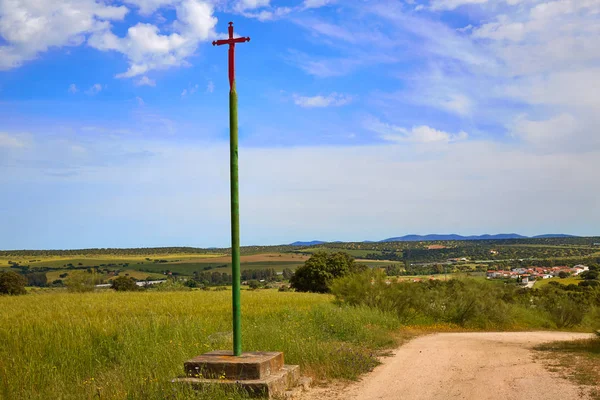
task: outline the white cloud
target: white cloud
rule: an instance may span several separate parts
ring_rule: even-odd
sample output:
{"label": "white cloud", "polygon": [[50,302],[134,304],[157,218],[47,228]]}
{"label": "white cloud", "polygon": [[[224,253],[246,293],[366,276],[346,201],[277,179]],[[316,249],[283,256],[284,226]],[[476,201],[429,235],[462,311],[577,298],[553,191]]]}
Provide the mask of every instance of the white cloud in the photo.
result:
{"label": "white cloud", "polygon": [[0,148],[21,148],[26,146],[26,142],[22,136],[17,136],[6,133],[0,132]]}
{"label": "white cloud", "polygon": [[194,54],[199,43],[217,37],[214,29],[218,20],[213,15],[213,6],[208,2],[197,0],[185,0],[176,6],[177,20],[172,24],[175,32],[168,34],[162,34],[157,26],[141,22],[129,28],[125,37],[119,37],[110,31],[106,31],[92,35],[88,42],[91,46],[104,51],[117,51],[122,53],[128,58],[130,65],[128,71],[118,74],[117,77],[124,78],[141,75],[151,70],[187,65],[186,59]]}
{"label": "white cloud", "polygon": [[381,139],[392,142],[401,143],[447,143],[465,140],[468,138],[468,134],[462,130],[457,134],[452,134],[426,126],[416,126],[409,129],[386,123],[374,118],[369,118],[364,122],[365,128],[379,134]]}
{"label": "white cloud", "polygon": [[212,80],[208,82],[206,90],[207,93],[213,93],[214,91],[215,86]]}
{"label": "white cloud", "polygon": [[35,58],[52,47],[77,46],[85,41],[86,35],[104,31],[109,27],[109,21],[116,20],[122,20],[129,9],[123,6],[110,6],[91,0],[56,0],[39,2],[34,0],[2,0],[0,4],[0,35],[7,43],[0,46],[0,70],[4,70],[19,67],[24,62]]}
{"label": "white cloud", "polygon": [[145,104],[144,100],[140,97],[138,96],[137,95],[136,100],[139,106],[144,106]]}
{"label": "white cloud", "polygon": [[303,4],[303,8],[306,9],[319,8],[332,4],[336,0],[304,0]]}
{"label": "white cloud", "polygon": [[195,85],[191,85],[186,89],[183,90],[181,94],[182,97],[189,95],[192,95],[196,93],[200,85],[196,84]]}
{"label": "white cloud", "polygon": [[461,6],[468,5],[473,5],[484,4],[488,2],[488,0],[432,0],[429,7],[433,10],[453,10]]}
{"label": "white cloud", "polygon": [[103,87],[101,84],[97,83],[93,85],[85,92],[85,93],[89,95],[95,95],[102,91]]}
{"label": "white cloud", "polygon": [[270,0],[237,0],[233,7],[236,12],[243,12],[247,10],[253,10],[258,8],[267,7],[270,5]]}
{"label": "white cloud", "polygon": [[326,107],[335,106],[341,106],[349,104],[353,100],[353,96],[342,94],[336,93],[332,93],[326,96],[319,95],[310,97],[294,95],[294,103],[299,106],[306,108]]}
{"label": "white cloud", "polygon": [[160,8],[167,6],[171,6],[181,1],[182,0],[124,0],[125,3],[138,7],[140,14],[146,16],[151,14]]}
{"label": "white cloud", "polygon": [[76,85],[74,84],[70,84],[68,90],[69,93],[73,94],[78,92],[78,89]]}
{"label": "white cloud", "polygon": [[149,86],[153,87],[156,86],[156,82],[146,76],[142,76],[139,80],[136,81],[136,85],[139,86]]}

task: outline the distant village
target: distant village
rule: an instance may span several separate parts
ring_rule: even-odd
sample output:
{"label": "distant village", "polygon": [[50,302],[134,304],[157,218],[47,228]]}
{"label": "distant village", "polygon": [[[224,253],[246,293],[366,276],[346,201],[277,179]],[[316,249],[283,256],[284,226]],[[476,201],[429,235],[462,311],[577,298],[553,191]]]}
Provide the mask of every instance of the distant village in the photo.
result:
{"label": "distant village", "polygon": [[584,272],[589,270],[589,267],[584,265],[577,265],[573,267],[564,266],[548,267],[513,268],[511,271],[499,270],[488,270],[486,274],[488,279],[515,279],[521,283],[526,284],[532,281],[543,279],[549,279],[555,277],[577,276]]}

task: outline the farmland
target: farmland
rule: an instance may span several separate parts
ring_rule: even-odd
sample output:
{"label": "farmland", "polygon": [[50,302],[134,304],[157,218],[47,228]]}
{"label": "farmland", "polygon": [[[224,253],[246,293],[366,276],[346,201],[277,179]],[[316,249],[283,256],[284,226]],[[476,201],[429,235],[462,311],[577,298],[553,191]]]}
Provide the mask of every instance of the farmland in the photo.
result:
{"label": "farmland", "polygon": [[[506,269],[522,267],[586,264],[597,264],[600,259],[600,247],[593,244],[600,242],[600,238],[559,238],[486,240],[456,241],[327,243],[310,246],[252,246],[242,247],[241,270],[273,270],[279,273],[286,269],[293,271],[314,253],[344,251],[371,268],[382,268],[391,273],[411,276],[466,273],[479,275],[490,269]],[[230,249],[206,249],[177,247],[173,248],[57,250],[23,251],[0,251],[0,268],[12,268],[24,273],[45,273],[49,282],[65,281],[70,276],[76,275],[82,271],[95,271],[104,283],[119,275],[130,276],[138,280],[160,279],[166,275],[178,276],[184,279],[200,273],[230,273]]]}

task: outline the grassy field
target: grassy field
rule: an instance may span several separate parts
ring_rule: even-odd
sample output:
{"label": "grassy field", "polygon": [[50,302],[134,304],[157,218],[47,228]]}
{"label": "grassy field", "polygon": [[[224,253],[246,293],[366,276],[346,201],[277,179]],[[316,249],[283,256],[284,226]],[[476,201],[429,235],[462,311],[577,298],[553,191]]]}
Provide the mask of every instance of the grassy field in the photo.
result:
{"label": "grassy field", "polygon": [[[59,279],[62,274],[66,273],[70,276],[77,275],[89,268],[95,267],[99,270],[100,278],[104,280],[110,280],[114,276],[105,271],[119,271],[119,275],[127,275],[139,280],[152,279],[163,279],[165,270],[183,276],[192,276],[193,272],[211,271],[209,272],[231,273],[231,256],[220,254],[159,254],[136,256],[91,256],[79,255],[72,257],[47,256],[27,257],[29,258],[4,256],[0,257],[0,267],[10,268],[9,261],[15,263],[35,269],[43,268],[49,283]],[[306,260],[309,256],[290,253],[264,253],[260,254],[243,255],[241,259],[241,270],[271,269],[280,272],[287,268],[294,270]]]}
{"label": "grassy field", "polygon": [[557,282],[564,285],[574,284],[576,285],[580,282],[582,282],[582,279],[578,277],[574,277],[560,278],[556,277],[554,278],[537,280],[535,284],[534,283],[534,288],[538,289],[543,287],[551,282]]}
{"label": "grassy field", "polygon": [[[123,293],[105,291],[94,293],[45,292],[18,297],[0,297],[0,399],[158,399],[197,398],[206,399],[237,398],[241,396],[223,396],[216,393],[193,393],[170,383],[170,379],[182,374],[183,361],[204,352],[231,348],[230,323],[230,291],[153,292]],[[260,350],[284,351],[287,363],[300,365],[304,374],[319,378],[339,378],[352,379],[376,365],[375,350],[396,345],[398,338],[399,320],[388,314],[367,308],[340,308],[331,303],[332,296],[260,290],[243,292],[243,342],[245,351]]]}

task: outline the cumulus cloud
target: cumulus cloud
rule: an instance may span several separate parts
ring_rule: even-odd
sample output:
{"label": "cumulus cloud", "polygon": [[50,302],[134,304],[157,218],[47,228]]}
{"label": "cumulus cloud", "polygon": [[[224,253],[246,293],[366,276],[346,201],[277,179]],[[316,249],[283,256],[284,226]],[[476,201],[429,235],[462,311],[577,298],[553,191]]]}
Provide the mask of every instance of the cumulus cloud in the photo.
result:
{"label": "cumulus cloud", "polygon": [[415,126],[410,129],[386,123],[374,118],[370,118],[365,121],[365,128],[379,134],[380,138],[386,141],[400,143],[406,143],[410,142],[417,143],[447,143],[465,140],[468,138],[468,134],[463,131],[453,134],[432,128],[424,125],[420,126]]}
{"label": "cumulus cloud", "polygon": [[128,70],[117,75],[120,79],[142,75],[151,70],[187,65],[186,59],[195,52],[199,43],[217,37],[214,29],[218,20],[213,15],[213,6],[208,2],[196,0],[185,0],[176,6],[177,19],[173,24],[175,32],[168,34],[162,34],[157,26],[141,22],[129,28],[125,37],[119,37],[110,31],[95,33],[89,38],[88,45],[103,51],[117,51],[124,54],[128,58],[130,65]]}
{"label": "cumulus cloud", "polygon": [[334,3],[335,0],[304,0],[303,4],[303,8],[306,9],[319,8]]}
{"label": "cumulus cloud", "polygon": [[208,82],[206,90],[207,93],[213,93],[215,88],[215,86],[212,80]]}
{"label": "cumulus cloud", "polygon": [[353,101],[353,96],[343,94],[335,93],[335,92],[325,96],[319,95],[310,97],[294,95],[294,103],[300,107],[309,108],[320,108],[334,106],[341,106],[346,105]]}
{"label": "cumulus cloud", "polygon": [[144,76],[142,77],[136,81],[136,85],[139,86],[149,86],[153,87],[156,86],[156,82],[146,76]]}
{"label": "cumulus cloud", "polygon": [[467,5],[484,4],[488,2],[488,0],[432,0],[429,7],[433,10],[453,10],[461,6]]}
{"label": "cumulus cloud", "polygon": [[125,0],[124,2],[129,5],[132,5],[138,8],[139,13],[146,16],[151,14],[160,8],[167,6],[171,6],[181,1],[182,0]]}
{"label": "cumulus cloud", "polygon": [[252,10],[263,7],[266,7],[270,5],[270,0],[240,0],[236,1],[233,7],[235,11],[240,12],[241,12],[248,10]]}
{"label": "cumulus cloud", "polygon": [[74,84],[70,84],[68,90],[69,93],[73,94],[78,92],[78,89],[76,85]]}
{"label": "cumulus cloud", "polygon": [[85,92],[85,93],[89,95],[95,95],[102,91],[103,87],[101,84],[97,83],[93,85]]}
{"label": "cumulus cloud", "polygon": [[110,21],[122,20],[129,10],[124,6],[111,6],[91,0],[57,0],[41,2],[30,0],[18,1],[12,0],[0,1],[0,36],[5,40],[6,44],[0,45],[0,71],[18,67],[24,62],[35,58],[52,47],[77,46],[83,43],[87,35],[104,31],[110,26]]}
{"label": "cumulus cloud", "polygon": [[184,97],[186,96],[195,94],[198,90],[199,89],[199,85],[197,84],[193,84],[195,85],[190,85],[189,87],[185,89],[181,92],[181,96]]}

